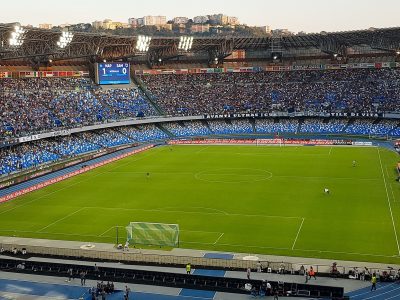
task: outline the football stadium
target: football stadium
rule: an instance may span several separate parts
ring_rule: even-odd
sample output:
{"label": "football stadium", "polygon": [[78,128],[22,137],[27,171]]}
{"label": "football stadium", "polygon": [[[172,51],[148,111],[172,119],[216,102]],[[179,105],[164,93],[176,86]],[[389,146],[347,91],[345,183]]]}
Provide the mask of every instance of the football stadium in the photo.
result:
{"label": "football stadium", "polygon": [[146,16],[134,34],[122,34],[117,30],[87,32],[76,27],[24,26],[24,21],[0,24],[0,299],[87,299],[236,300],[257,298],[276,299],[400,299],[400,27],[295,34],[274,30],[260,36],[253,34],[223,33],[211,15],[207,24],[190,26],[210,26],[211,36],[195,34],[177,18],[165,24],[182,31],[178,34],[146,33]]}

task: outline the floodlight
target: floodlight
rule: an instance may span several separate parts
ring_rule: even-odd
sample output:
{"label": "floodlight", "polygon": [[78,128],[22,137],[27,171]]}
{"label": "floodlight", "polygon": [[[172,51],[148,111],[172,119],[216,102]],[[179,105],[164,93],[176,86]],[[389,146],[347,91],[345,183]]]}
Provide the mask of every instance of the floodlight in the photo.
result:
{"label": "floodlight", "polygon": [[191,50],[193,43],[194,38],[191,36],[182,36],[181,35],[180,40],[178,47],[178,50],[182,50],[187,51]]}
{"label": "floodlight", "polygon": [[11,46],[18,47],[22,45],[23,44],[26,31],[26,30],[21,27],[18,25],[17,24],[14,28],[14,30],[11,34],[11,36],[9,40],[9,45]]}
{"label": "floodlight", "polygon": [[333,58],[337,58],[338,56],[338,54],[336,53],[332,55],[335,57]]}
{"label": "floodlight", "polygon": [[399,55],[400,55],[400,50],[396,51],[396,54]]}
{"label": "floodlight", "polygon": [[149,36],[145,36],[139,35],[137,39],[136,48],[135,46],[136,50],[137,50],[141,52],[146,52],[149,50],[152,38]]}
{"label": "floodlight", "polygon": [[63,31],[60,37],[58,43],[57,41],[57,46],[62,49],[67,47],[72,41],[74,36],[72,32]]}

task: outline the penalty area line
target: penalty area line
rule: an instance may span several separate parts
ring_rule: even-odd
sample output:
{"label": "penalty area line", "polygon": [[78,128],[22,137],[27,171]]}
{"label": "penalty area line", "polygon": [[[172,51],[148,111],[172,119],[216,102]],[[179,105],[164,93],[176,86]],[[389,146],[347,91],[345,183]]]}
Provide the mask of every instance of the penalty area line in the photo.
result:
{"label": "penalty area line", "polygon": [[98,237],[102,237],[107,233],[113,229],[121,226],[113,226],[111,227],[98,236]]}
{"label": "penalty area line", "polygon": [[302,218],[302,221],[299,228],[295,239],[292,246],[292,250],[294,250],[296,242],[297,242],[299,235],[303,226],[303,224],[305,220],[305,218]]}
{"label": "penalty area line", "polygon": [[62,218],[61,218],[50,224],[35,232],[38,233],[39,233],[52,226],[72,216],[80,212],[86,208],[84,207],[83,207],[78,210],[73,212]]}
{"label": "penalty area line", "polygon": [[223,237],[224,233],[221,233],[221,234],[214,243],[215,246],[218,242],[219,242],[222,237]]}

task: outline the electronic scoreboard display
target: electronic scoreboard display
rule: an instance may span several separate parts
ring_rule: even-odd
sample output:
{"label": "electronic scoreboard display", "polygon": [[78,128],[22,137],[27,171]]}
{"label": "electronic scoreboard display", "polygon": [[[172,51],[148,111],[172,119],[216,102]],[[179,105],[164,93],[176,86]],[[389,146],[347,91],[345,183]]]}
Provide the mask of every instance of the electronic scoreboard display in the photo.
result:
{"label": "electronic scoreboard display", "polygon": [[122,84],[130,84],[130,63],[124,63],[120,62],[116,63],[110,62],[111,63],[105,62],[107,63],[99,63],[95,65],[96,71],[95,78],[97,84],[103,85]]}

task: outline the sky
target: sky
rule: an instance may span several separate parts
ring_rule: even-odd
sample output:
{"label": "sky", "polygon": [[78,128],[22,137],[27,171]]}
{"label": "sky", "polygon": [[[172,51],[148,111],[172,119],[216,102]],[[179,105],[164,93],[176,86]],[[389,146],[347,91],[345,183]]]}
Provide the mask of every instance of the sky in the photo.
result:
{"label": "sky", "polygon": [[309,32],[354,30],[360,29],[392,27],[400,27],[400,0],[232,0],[228,1],[224,0],[147,0],[143,1],[133,0],[20,0],[11,1],[7,0],[1,0],[0,9],[0,23],[19,22],[23,25],[32,25],[37,26],[41,23],[50,23],[54,25],[66,23],[72,24],[77,23],[90,23],[96,20],[103,20],[107,18],[117,21],[126,22],[131,17],[141,17],[147,15],[166,15],[168,19],[178,16],[186,16],[191,18],[195,16],[218,13],[239,17],[241,23],[257,26],[270,25],[273,29],[284,28],[294,32],[304,31]]}

